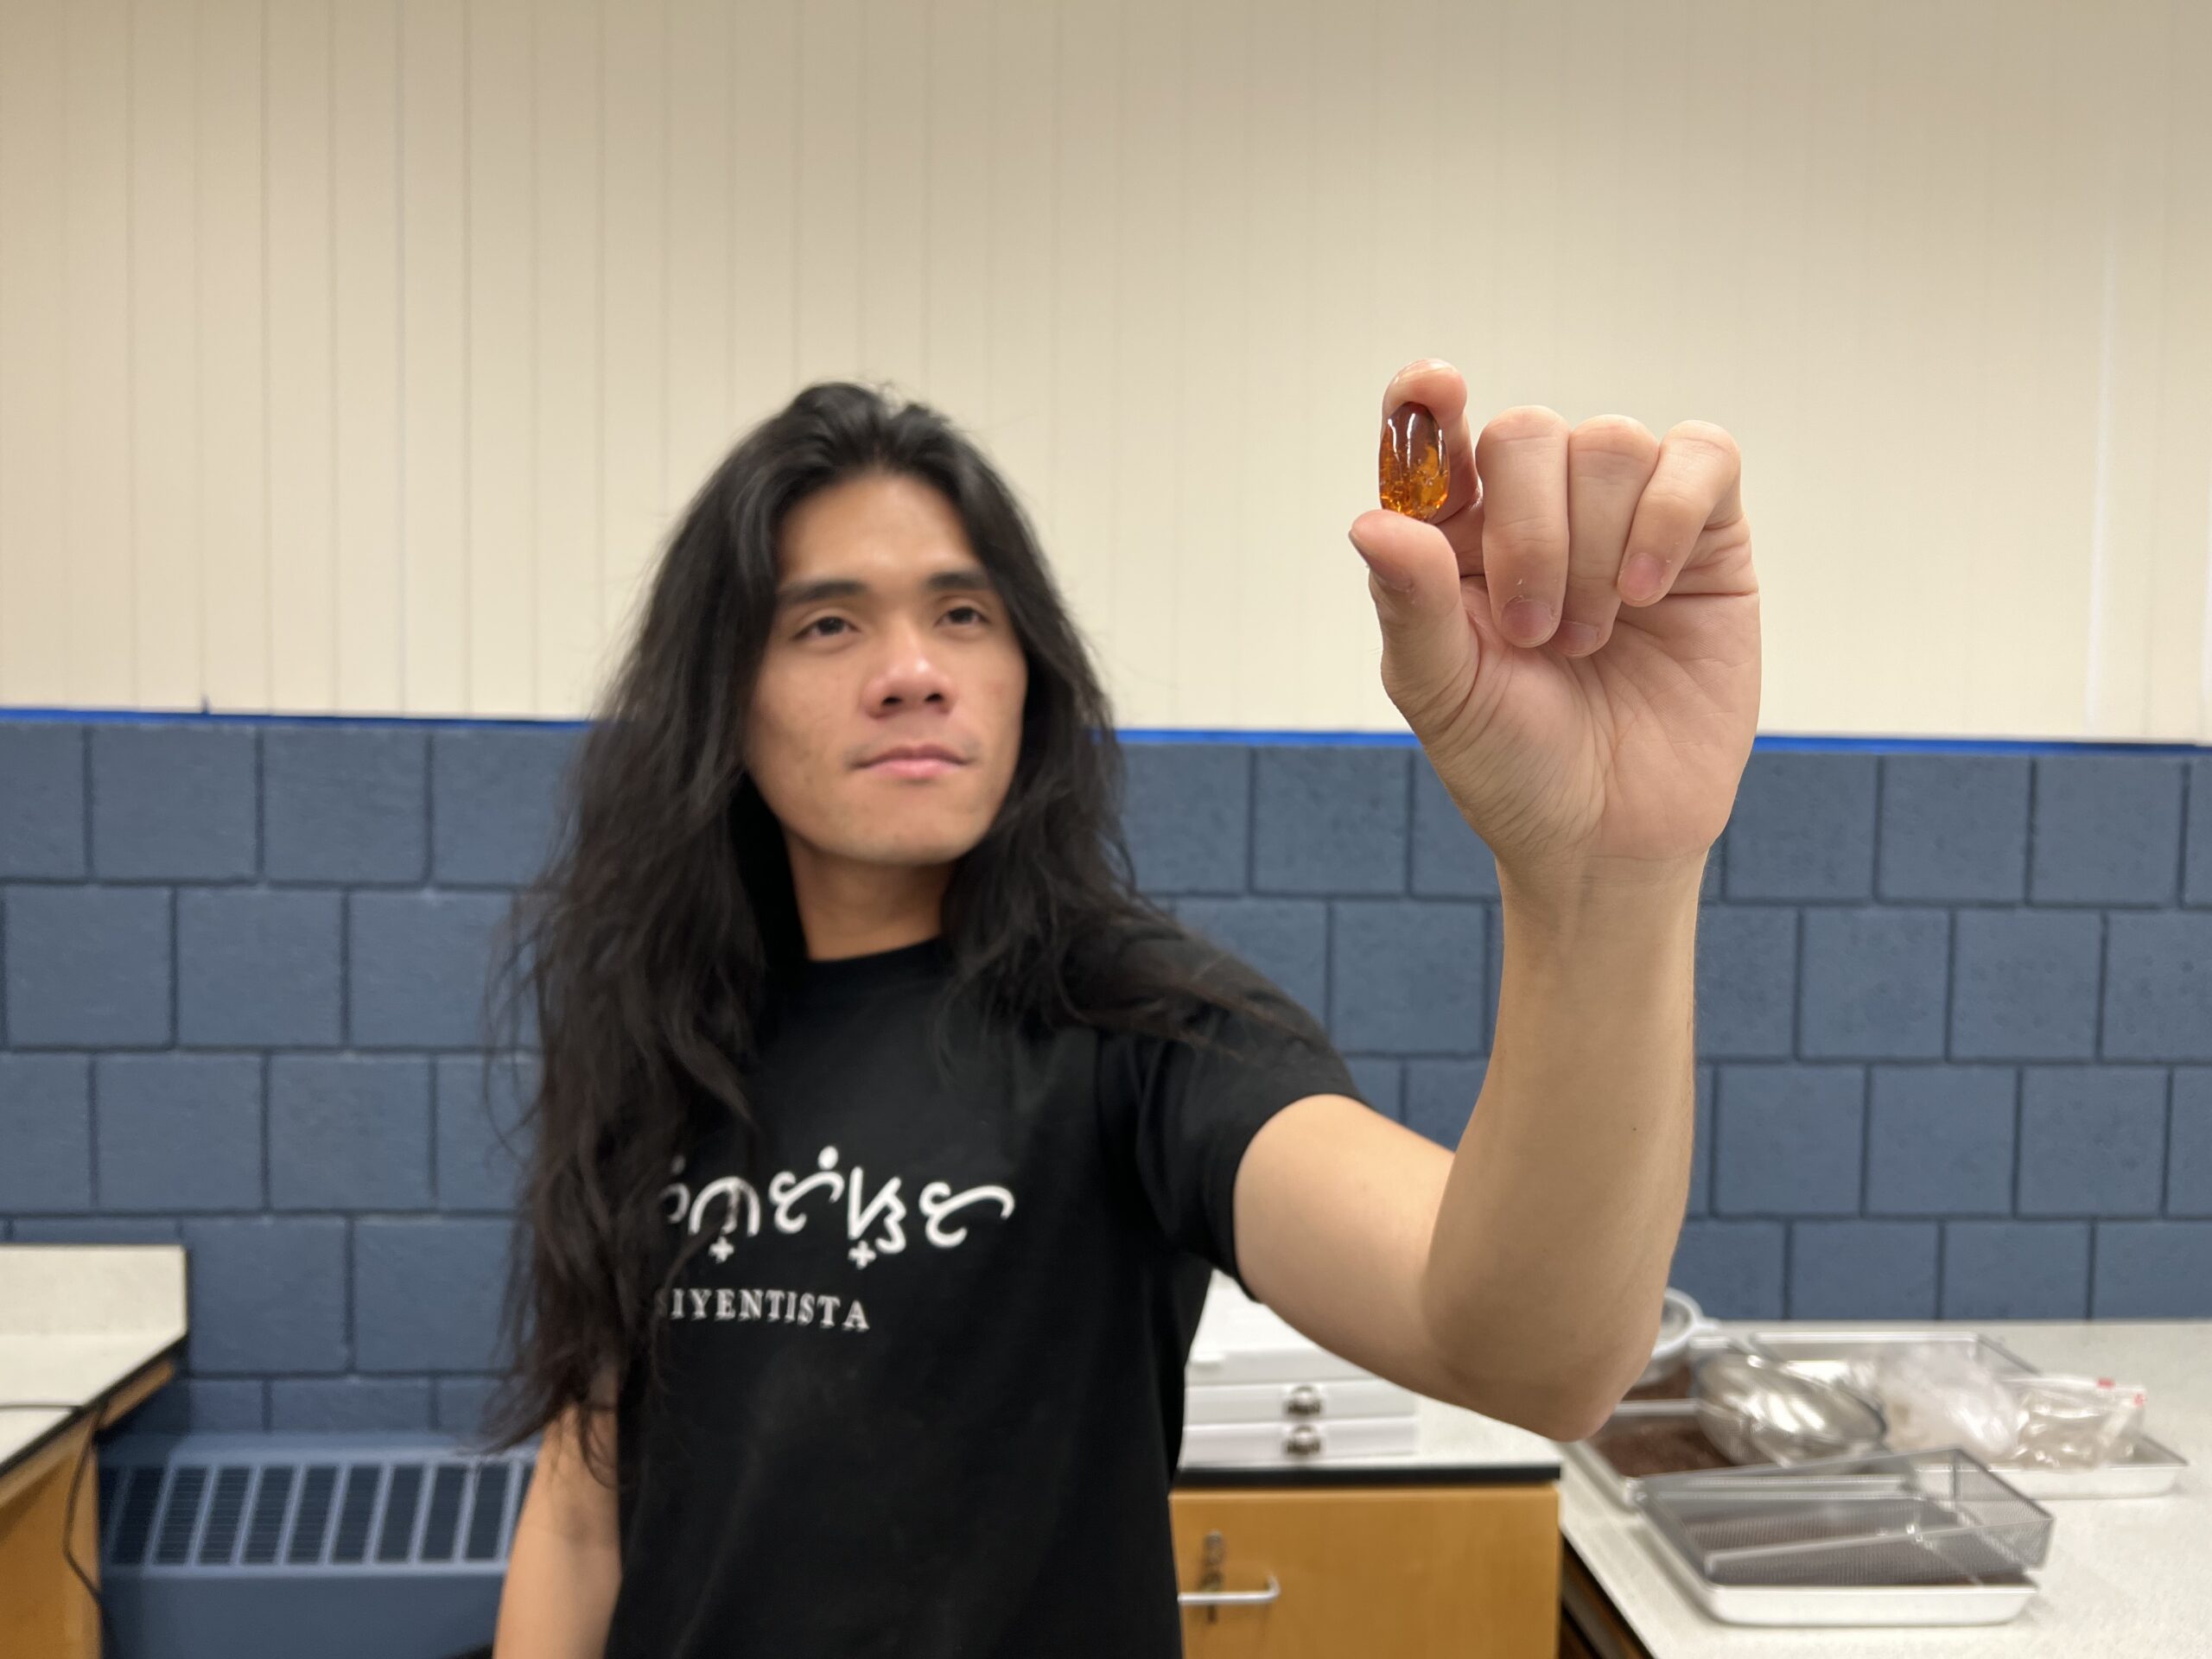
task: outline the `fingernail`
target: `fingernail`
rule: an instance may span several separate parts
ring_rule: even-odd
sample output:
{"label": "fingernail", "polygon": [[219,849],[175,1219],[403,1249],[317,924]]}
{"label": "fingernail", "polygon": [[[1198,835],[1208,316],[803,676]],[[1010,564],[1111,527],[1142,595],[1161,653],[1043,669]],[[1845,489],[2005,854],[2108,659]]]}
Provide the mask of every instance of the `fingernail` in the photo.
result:
{"label": "fingernail", "polygon": [[1533,645],[1544,639],[1550,630],[1553,616],[1552,607],[1540,601],[1526,597],[1517,597],[1509,602],[1503,612],[1502,627],[1509,638],[1523,645]]}
{"label": "fingernail", "polygon": [[1664,580],[1664,565],[1660,560],[1647,553],[1639,553],[1630,559],[1622,576],[1621,587],[1624,598],[1638,602],[1649,600],[1657,594]]}
{"label": "fingernail", "polygon": [[1599,631],[1595,626],[1581,621],[1563,621],[1554,637],[1554,643],[1564,655],[1580,655],[1595,649],[1599,641]]}

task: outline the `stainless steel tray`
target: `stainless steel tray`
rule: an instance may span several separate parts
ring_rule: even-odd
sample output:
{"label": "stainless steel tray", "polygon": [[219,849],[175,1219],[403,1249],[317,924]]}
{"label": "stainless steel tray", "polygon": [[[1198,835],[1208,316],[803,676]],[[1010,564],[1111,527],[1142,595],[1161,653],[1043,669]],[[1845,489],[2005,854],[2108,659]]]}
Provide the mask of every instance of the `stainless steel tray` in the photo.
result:
{"label": "stainless steel tray", "polygon": [[[1955,1346],[2001,1375],[2035,1376],[2039,1370],[1986,1335],[1954,1329],[1827,1330],[1790,1327],[1776,1330],[1750,1330],[1746,1333],[1773,1353],[1819,1376],[1847,1381],[1853,1367],[1904,1345]],[[1991,1465],[2014,1490],[2035,1499],[2154,1496],[2171,1490],[2188,1462],[2178,1452],[2147,1434],[2139,1439],[2129,1460],[2101,1469],[2069,1471]],[[1620,1506],[1633,1509],[1641,1478],[1624,1475],[1592,1441],[1567,1443],[1564,1452]],[[1599,1435],[1625,1420],[1676,1421],[1694,1427],[1696,1411],[1687,1400],[1648,1399],[1623,1402]],[[1694,1342],[1692,1352],[1725,1344],[1723,1338]]]}
{"label": "stainless steel tray", "polygon": [[1874,1454],[1777,1467],[1686,1473],[1645,1481],[1639,1499],[1647,1542],[1666,1560],[1688,1594],[1716,1618],[1744,1624],[1990,1624],[2015,1616],[2037,1592],[2028,1570],[2045,1560],[2054,1519],[1968,1453],[1951,1450]]}
{"label": "stainless steel tray", "polygon": [[2019,1585],[1821,1588],[1717,1586],[1703,1579],[1687,1561],[1647,1531],[1646,1542],[1690,1599],[1717,1620],[1743,1625],[1796,1626],[1987,1625],[2004,1623],[2016,1617],[2038,1592],[2039,1587],[2031,1579]]}

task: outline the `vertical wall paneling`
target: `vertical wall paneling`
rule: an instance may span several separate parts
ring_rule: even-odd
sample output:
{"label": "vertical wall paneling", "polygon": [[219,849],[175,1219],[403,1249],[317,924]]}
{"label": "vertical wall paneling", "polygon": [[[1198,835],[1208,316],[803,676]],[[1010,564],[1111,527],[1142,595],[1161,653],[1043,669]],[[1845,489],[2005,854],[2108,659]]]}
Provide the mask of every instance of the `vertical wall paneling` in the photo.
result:
{"label": "vertical wall paneling", "polygon": [[[851,376],[861,365],[859,346],[861,281],[859,165],[861,151],[861,14],[857,0],[812,0],[799,10],[797,31],[795,164],[788,174],[796,186],[789,270],[804,276],[798,283],[792,333],[797,358],[797,384]],[[753,166],[753,155],[741,147],[732,151],[734,168]],[[757,326],[754,319],[737,318],[738,326]],[[763,404],[779,404],[786,391]]]}
{"label": "vertical wall paneling", "polygon": [[199,512],[201,445],[194,391],[200,379],[196,210],[200,168],[194,92],[197,38],[194,12],[165,0],[134,0],[130,16],[129,327],[130,408],[128,441],[130,588],[123,613],[110,622],[130,652],[131,701],[143,709],[197,709],[203,685],[197,610],[201,585]]}
{"label": "vertical wall paneling", "polygon": [[[994,0],[989,22],[988,88],[990,208],[988,228],[988,384],[983,404],[992,448],[1033,523],[1044,507],[1039,488],[1049,478],[1051,446],[1051,274],[1056,204],[1051,195],[1056,126],[1053,97],[1057,9],[1023,0]],[[1048,543],[1048,556],[1063,556]]]}
{"label": "vertical wall paneling", "polygon": [[668,106],[667,149],[666,380],[669,441],[662,496],[671,504],[682,503],[698,486],[728,448],[734,406],[729,340],[734,321],[729,302],[735,231],[732,181],[740,160],[733,154],[732,35],[745,30],[744,10],[715,0],[669,0],[667,39]]}
{"label": "vertical wall paneling", "polygon": [[[1172,337],[1179,367],[1173,407],[1160,410],[1172,423],[1178,461],[1171,512],[1186,550],[1177,573],[1176,651],[1167,667],[1179,695],[1228,708],[1249,681],[1249,620],[1268,614],[1265,591],[1249,584],[1241,520],[1248,502],[1225,463],[1243,441],[1244,389],[1223,372],[1224,364],[1245,359],[1249,350],[1245,306],[1253,279],[1249,260],[1250,207],[1247,190],[1249,12],[1241,5],[1192,8],[1184,24],[1186,55],[1198,95],[1188,99],[1179,171],[1186,183],[1177,238],[1185,252]],[[1159,605],[1150,613],[1164,621],[1170,607]]]}
{"label": "vertical wall paneling", "polygon": [[330,0],[287,0],[266,7],[264,166],[267,182],[267,394],[270,696],[277,709],[322,713],[335,709],[337,643],[334,480],[333,16]]}
{"label": "vertical wall paneling", "polygon": [[[926,61],[931,13],[904,0],[863,0],[858,26],[860,148],[855,177],[857,285],[856,359],[868,372],[912,395],[925,387],[928,81],[914,67]],[[741,362],[760,365],[739,375],[741,410],[764,404],[790,377],[785,356],[769,357],[768,347],[789,350],[789,340],[755,315],[745,321]],[[756,195],[765,186],[756,181],[747,188]],[[1057,8],[1034,8],[1058,19]]]}
{"label": "vertical wall paneling", "polygon": [[595,0],[540,0],[537,6],[533,102],[537,234],[535,246],[534,424],[537,438],[532,497],[536,508],[535,608],[536,676],[530,700],[532,710],[588,707],[601,677],[602,605],[600,561],[604,530],[601,508],[601,384],[600,16]]}
{"label": "vertical wall paneling", "polygon": [[[1183,631],[1203,625],[1177,601],[1175,574],[1186,551],[1174,510],[1182,455],[1174,422],[1185,363],[1176,316],[1185,264],[1179,251],[1183,192],[1195,186],[1181,171],[1190,10],[1170,0],[1130,0],[1122,9],[1119,46],[1120,118],[1125,137],[1115,227],[1115,310],[1124,321],[1112,365],[1116,424],[1109,452],[1115,490],[1114,539],[1100,550],[1110,568],[1102,623],[1112,643],[1117,681],[1125,696],[1162,707],[1174,701],[1173,663]],[[1274,618],[1263,607],[1255,620],[1268,627]]]}
{"label": "vertical wall paneling", "polygon": [[268,405],[268,346],[264,16],[259,0],[205,0],[200,12],[197,89],[201,160],[199,221],[200,515],[202,586],[197,598],[206,700],[217,709],[265,709],[273,706]]}
{"label": "vertical wall paneling", "polygon": [[[602,627],[614,650],[628,643],[642,579],[665,537],[678,499],[665,494],[668,431],[667,181],[668,63],[663,0],[601,0],[599,18],[604,120],[599,189],[602,209],[601,327],[603,365],[601,479],[606,522],[599,554]],[[734,97],[741,120],[745,86]]]}
{"label": "vertical wall paneling", "polygon": [[424,715],[467,713],[471,709],[468,435],[470,430],[468,204],[468,20],[465,11],[436,0],[401,0],[401,460],[404,712]]}
{"label": "vertical wall paneling", "polygon": [[[1113,532],[1115,491],[1110,468],[1099,461],[1109,449],[1115,423],[1114,358],[1121,325],[1114,307],[1114,225],[1117,217],[1122,124],[1119,106],[1121,14],[1116,7],[1103,5],[1058,8],[1054,178],[1050,215],[1053,250],[1052,278],[1052,368],[1048,512],[1039,527],[1054,551],[1054,575],[1103,668],[1110,646],[1103,637],[1111,571],[1094,550],[1106,545]],[[1249,400],[1255,426],[1263,418],[1264,401],[1255,395]],[[1283,8],[1284,28],[1296,14]]]}
{"label": "vertical wall paneling", "polygon": [[68,612],[68,571],[59,554],[63,544],[62,433],[55,415],[61,406],[66,359],[59,321],[63,309],[65,177],[62,20],[59,3],[0,5],[0,222],[8,227],[0,239],[0,697],[16,703],[60,702],[70,698],[67,639],[61,624]]}
{"label": "vertical wall paneling", "polygon": [[519,715],[536,712],[536,543],[538,503],[532,486],[537,466],[536,257],[537,156],[533,147],[533,71],[538,9],[534,0],[467,0],[467,487],[469,703],[476,714]]}
{"label": "vertical wall paneling", "polygon": [[402,0],[338,0],[334,10],[332,105],[332,245],[334,600],[336,654],[333,674],[337,707],[350,710],[395,710],[405,706],[401,449],[402,437],[400,21]]}
{"label": "vertical wall paneling", "polygon": [[1388,15],[1348,2],[793,0],[9,0],[0,25],[0,704],[503,716],[575,716],[595,700],[678,517],[737,439],[805,383],[854,377],[924,397],[980,441],[1031,514],[1125,726],[1393,730],[1373,619],[1343,528],[1373,500],[1377,394],[1397,366],[1433,353],[1465,369],[1477,429],[1510,404],[1723,423],[1739,438],[1760,552],[1768,731],[2167,740],[2212,737],[2212,17],[2188,0],[1773,7],[1746,0],[1418,0]]}
{"label": "vertical wall paneling", "polygon": [[130,629],[122,625],[132,612],[130,334],[118,321],[129,315],[129,16],[124,0],[74,0],[65,8],[63,259],[63,538],[55,551],[67,569],[67,683],[72,697],[89,702],[110,687],[133,699]]}

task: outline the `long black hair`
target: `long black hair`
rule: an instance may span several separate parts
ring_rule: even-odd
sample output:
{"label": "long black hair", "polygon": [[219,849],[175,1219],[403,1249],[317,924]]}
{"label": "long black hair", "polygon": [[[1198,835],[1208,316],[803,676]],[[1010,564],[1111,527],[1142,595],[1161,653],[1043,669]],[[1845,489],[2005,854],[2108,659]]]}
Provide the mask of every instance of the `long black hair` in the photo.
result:
{"label": "long black hair", "polygon": [[[528,1141],[499,1336],[508,1366],[481,1429],[492,1449],[513,1446],[569,1409],[607,1410],[650,1356],[657,1308],[701,1235],[661,1271],[664,1189],[696,1130],[734,1117],[748,1151],[757,1144],[742,1076],[772,1025],[777,988],[804,956],[783,835],[748,773],[742,734],[772,620],[779,526],[795,504],[827,486],[868,473],[914,478],[949,500],[1007,609],[1028,666],[1018,760],[1002,805],[978,843],[957,861],[940,911],[951,970],[942,1008],[970,992],[1001,1016],[1048,1027],[1080,1022],[1202,1041],[1194,1017],[1220,1007],[1288,1029],[1295,1015],[1272,985],[1198,938],[1137,889],[1120,822],[1124,767],[1106,699],[1021,506],[974,443],[935,409],[860,383],[812,384],[742,437],[691,499],[660,557],[632,640],[569,763],[548,867],[517,899],[495,953],[486,1069],[528,1047],[523,1014],[536,1021],[537,1061],[520,1123]],[[953,1064],[941,1012],[933,1050],[940,1067]],[[612,1484],[596,1433],[585,1437],[594,1471]]]}

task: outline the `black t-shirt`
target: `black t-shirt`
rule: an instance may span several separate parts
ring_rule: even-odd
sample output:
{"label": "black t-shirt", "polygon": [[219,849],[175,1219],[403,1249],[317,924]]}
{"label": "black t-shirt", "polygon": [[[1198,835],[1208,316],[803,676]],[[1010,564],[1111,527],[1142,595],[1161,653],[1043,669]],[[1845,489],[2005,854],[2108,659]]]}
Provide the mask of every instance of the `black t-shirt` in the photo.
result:
{"label": "black t-shirt", "polygon": [[734,1130],[702,1138],[663,1197],[669,1237],[712,1232],[662,1306],[670,1393],[626,1389],[618,1414],[622,1580],[606,1652],[613,1659],[896,1655],[902,1659],[1028,1659],[1043,1655],[1161,1659],[1181,1651],[1167,1497],[1181,1442],[1185,1363],[1214,1266],[1233,1274],[1232,1187],[1244,1147],[1274,1111],[1310,1093],[1357,1094],[1342,1059],[1309,1014],[1283,996],[1300,1040],[1218,1010],[1203,1026],[1231,1046],[1212,1048],[1085,1026],[1024,1033],[954,1004],[961,1075],[942,1084],[930,1061],[931,1014],[948,975],[942,938],[868,956],[806,963],[748,1080],[763,1138],[753,1174],[733,1180]]}

